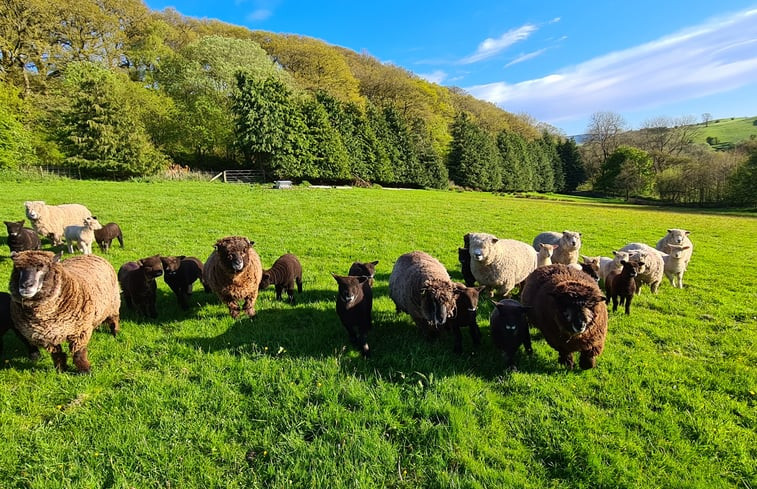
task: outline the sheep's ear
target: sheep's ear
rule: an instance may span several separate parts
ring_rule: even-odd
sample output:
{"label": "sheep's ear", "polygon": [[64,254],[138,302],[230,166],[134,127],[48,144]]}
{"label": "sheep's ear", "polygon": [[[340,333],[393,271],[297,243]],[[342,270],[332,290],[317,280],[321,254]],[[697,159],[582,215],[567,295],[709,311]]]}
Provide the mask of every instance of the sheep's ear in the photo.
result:
{"label": "sheep's ear", "polygon": [[667,229],[667,233],[671,233],[672,231],[672,229]]}
{"label": "sheep's ear", "polygon": [[250,247],[254,246],[255,245],[255,241],[253,241],[247,240]]}
{"label": "sheep's ear", "polygon": [[181,255],[179,256],[178,257],[179,260],[183,260],[187,257],[185,255]]}
{"label": "sheep's ear", "polygon": [[685,231],[685,235],[687,236],[690,235],[690,231]]}
{"label": "sheep's ear", "polygon": [[363,283],[370,279],[370,276],[369,276],[362,275],[357,277],[358,282],[362,284]]}
{"label": "sheep's ear", "polygon": [[91,219],[96,220],[97,220],[97,217],[93,215],[92,217],[91,215]]}
{"label": "sheep's ear", "polygon": [[60,261],[62,257],[63,253],[61,250],[60,252],[53,256],[53,263],[56,263]]}
{"label": "sheep's ear", "polygon": [[373,266],[376,266],[379,262],[377,259],[376,261],[370,262]]}
{"label": "sheep's ear", "polygon": [[486,287],[486,286],[481,285],[483,286],[475,287],[475,288],[479,293],[483,291]]}
{"label": "sheep's ear", "polygon": [[685,250],[692,248],[691,247],[687,245],[685,246],[684,246],[680,249]]}
{"label": "sheep's ear", "polygon": [[638,266],[640,267],[645,266],[645,263],[640,261],[639,263],[638,261]]}
{"label": "sheep's ear", "polygon": [[497,238],[492,238],[492,243],[496,243],[500,240]]}

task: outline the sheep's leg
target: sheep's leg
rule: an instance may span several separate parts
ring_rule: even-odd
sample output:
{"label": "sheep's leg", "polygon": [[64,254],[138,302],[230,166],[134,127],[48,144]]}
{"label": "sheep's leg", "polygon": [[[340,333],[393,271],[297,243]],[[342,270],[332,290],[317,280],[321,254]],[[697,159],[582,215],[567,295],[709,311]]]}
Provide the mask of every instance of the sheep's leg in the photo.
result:
{"label": "sheep's leg", "polygon": [[684,272],[679,272],[678,275],[678,288],[684,289],[683,288],[683,278]]}
{"label": "sheep's leg", "polygon": [[661,282],[662,281],[657,281],[650,284],[650,288],[652,293],[656,294],[658,289]]}
{"label": "sheep's leg", "polygon": [[580,368],[585,370],[588,369],[596,367],[596,356],[594,352],[590,350],[580,352],[579,364]]}
{"label": "sheep's leg", "polygon": [[481,341],[481,334],[480,329],[477,323],[474,322],[470,327],[470,334],[474,345],[476,346],[480,345]]}
{"label": "sheep's leg", "polygon": [[298,293],[302,293],[302,277],[301,275],[295,278],[295,279],[297,287]]}
{"label": "sheep's leg", "polygon": [[567,369],[572,370],[574,366],[573,352],[565,352],[561,351],[557,353],[559,353],[558,362],[562,365],[564,365]]}
{"label": "sheep's leg", "polygon": [[288,299],[291,305],[295,303],[294,290],[293,283],[292,286],[288,287],[286,291],[288,296]]}
{"label": "sheep's leg", "polygon": [[612,298],[613,308],[613,312],[616,312],[618,307],[618,297],[617,295],[613,295]]}
{"label": "sheep's leg", "polygon": [[625,313],[626,315],[630,315],[630,309],[633,296],[634,295],[628,295],[630,296],[626,297],[625,306]]}
{"label": "sheep's leg", "polygon": [[73,254],[74,252],[73,247],[73,243],[67,240],[66,243],[67,249],[69,254]]}
{"label": "sheep's leg", "polygon": [[533,350],[531,342],[531,336],[528,327],[526,327],[525,332],[523,336],[523,342],[524,348],[526,352],[529,356],[533,354]]}
{"label": "sheep's leg", "polygon": [[87,348],[82,348],[82,349],[73,353],[73,361],[77,369],[81,373],[89,373],[91,368],[87,356]]}
{"label": "sheep's leg", "polygon": [[67,357],[66,353],[62,349],[62,345],[57,345],[49,349],[52,357],[55,368],[60,372],[66,371],[67,367],[66,363]]}
{"label": "sheep's leg", "polygon": [[510,352],[503,351],[502,353],[507,369],[514,372],[518,370],[515,361],[515,351],[508,351]]}
{"label": "sheep's leg", "polygon": [[247,315],[251,318],[255,316],[256,315],[255,306],[254,307],[255,302],[255,298],[254,297],[245,299],[244,306],[244,310]]}
{"label": "sheep's leg", "polygon": [[119,325],[120,315],[116,314],[105,319],[105,323],[110,324],[110,332],[115,338],[120,330]]}
{"label": "sheep's leg", "polygon": [[233,319],[237,319],[240,314],[241,309],[240,309],[239,305],[236,300],[231,300],[226,302],[226,304],[229,310],[229,312]]}
{"label": "sheep's leg", "polygon": [[454,345],[453,349],[456,354],[462,354],[462,334],[459,325],[455,324],[452,328],[452,330],[454,341]]}
{"label": "sheep's leg", "polygon": [[189,309],[189,304],[188,302],[190,294],[181,288],[177,288],[174,292],[177,298],[177,301],[181,309],[185,311]]}
{"label": "sheep's leg", "polygon": [[641,293],[641,289],[642,283],[640,279],[638,278],[634,278],[634,280],[636,284],[636,292],[635,290],[636,295],[640,295]]}
{"label": "sheep's leg", "polygon": [[282,300],[282,293],[284,288],[282,285],[276,284],[275,287],[276,300]]}

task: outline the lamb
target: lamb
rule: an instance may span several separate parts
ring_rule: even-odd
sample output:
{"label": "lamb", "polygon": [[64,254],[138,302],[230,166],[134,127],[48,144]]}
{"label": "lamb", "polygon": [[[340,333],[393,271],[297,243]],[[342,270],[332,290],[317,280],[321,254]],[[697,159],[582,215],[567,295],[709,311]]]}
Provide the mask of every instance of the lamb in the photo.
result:
{"label": "lamb", "polygon": [[559,246],[552,255],[552,262],[568,265],[573,264],[578,264],[579,253],[581,246],[581,233],[567,230],[562,233],[547,231],[549,232],[543,232],[536,236],[533,241],[533,248],[538,252],[540,243],[557,245]]}
{"label": "lamb", "polygon": [[338,285],[338,294],[336,300],[336,310],[341,322],[347,331],[350,340],[361,352],[362,356],[368,356],[370,351],[367,340],[367,336],[372,326],[371,314],[372,310],[372,289],[369,276],[365,275],[355,276],[341,276],[332,274]]}
{"label": "lamb", "polygon": [[108,261],[95,255],[75,256],[61,262],[60,256],[47,251],[24,251],[12,254],[13,268],[9,285],[11,296],[11,317],[18,331],[33,345],[44,348],[51,352],[55,368],[59,371],[66,370],[66,356],[61,347],[63,342],[68,342],[74,364],[79,372],[88,373],[91,367],[87,357],[87,347],[94,328],[105,322],[109,324],[111,332],[115,337],[119,329],[119,319],[120,295],[115,271]]}
{"label": "lamb", "polygon": [[537,267],[537,252],[527,244],[513,239],[500,239],[490,234],[482,233],[471,233],[470,241],[471,270],[478,283],[487,287],[491,291],[497,291],[505,297]]}
{"label": "lamb", "polygon": [[101,251],[108,253],[113,239],[117,239],[122,249],[124,245],[122,232],[118,224],[114,222],[110,222],[100,228],[94,230],[95,239]]}
{"label": "lamb", "polygon": [[600,257],[592,257],[581,255],[583,262],[579,264],[580,270],[589,275],[593,279],[597,282],[599,281],[599,271]]}
{"label": "lamb", "polygon": [[93,214],[84,206],[80,204],[64,204],[56,206],[52,206],[46,205],[44,201],[25,201],[26,215],[35,231],[39,234],[49,238],[54,246],[62,245],[63,241],[65,227],[69,225],[80,225],[84,219],[85,219]]}
{"label": "lamb", "polygon": [[656,294],[664,275],[664,266],[663,253],[643,243],[631,243],[620,249],[629,252],[629,261],[643,262],[644,266],[639,269],[639,274],[635,277],[636,285],[636,295],[640,294],[642,284],[646,283],[650,285],[651,292]]}
{"label": "lamb", "polygon": [[461,271],[465,285],[472,288],[475,284],[475,278],[472,273],[470,264],[471,262],[471,258],[469,250],[470,246],[470,233],[463,235],[464,246],[462,248],[458,248],[458,259],[461,265]]}
{"label": "lamb", "polygon": [[668,244],[667,246],[669,253],[663,255],[664,267],[664,274],[669,280],[672,286],[678,288],[683,288],[683,275],[686,270],[688,258],[687,253],[690,249],[690,245],[684,245]]}
{"label": "lamb", "polygon": [[643,262],[629,261],[623,260],[621,271],[613,270],[609,273],[605,281],[606,303],[612,300],[613,304],[613,312],[617,312],[618,302],[623,306],[625,302],[625,314],[630,316],[630,308],[633,297],[636,291],[636,285],[635,278],[641,269],[645,266]]}
{"label": "lamb", "polygon": [[244,300],[243,307],[249,317],[254,317],[256,313],[255,307],[262,270],[260,258],[253,248],[254,243],[244,236],[230,236],[218,240],[215,245],[215,249],[206,261],[203,271],[203,277],[206,284],[227,306],[232,317],[236,319],[240,313],[239,301]]}
{"label": "lamb", "polygon": [[92,244],[95,240],[95,236],[94,231],[102,227],[95,216],[91,216],[83,219],[83,225],[72,225],[64,227],[64,235],[67,245],[69,253],[73,253],[73,246],[75,242],[79,250],[86,254],[92,254]]}
{"label": "lamb", "polygon": [[275,286],[276,296],[277,301],[282,299],[282,291],[286,290],[290,304],[294,304],[294,286],[296,282],[298,293],[302,294],[302,267],[296,255],[288,253],[278,258],[273,264],[270,269],[264,269],[262,272],[259,285],[259,290],[263,290],[272,284]]}
{"label": "lamb", "polygon": [[560,245],[555,245],[543,243],[539,243],[539,249],[537,255],[537,267],[545,266],[553,264],[552,258],[555,248],[556,250]]}
{"label": "lamb", "polygon": [[372,286],[374,285],[375,268],[379,261],[367,262],[360,262],[356,261],[352,263],[348,272],[348,276],[365,276],[369,277],[369,285]]}
{"label": "lamb", "polygon": [[690,231],[674,228],[667,230],[667,234],[657,242],[656,249],[664,253],[670,254],[670,245],[688,246],[689,248],[684,251],[683,259],[685,267],[687,267],[693,253],[693,243],[689,240]]}
{"label": "lamb", "polygon": [[477,311],[480,293],[485,287],[467,287],[460,283],[453,282],[457,290],[455,309],[456,313],[447,319],[446,323],[446,327],[452,331],[454,338],[454,344],[453,348],[455,353],[462,354],[462,338],[461,327],[468,327],[474,345],[480,345],[481,335],[477,320]]}
{"label": "lamb", "polygon": [[521,295],[521,304],[531,308],[528,312],[530,323],[539,329],[550,346],[558,352],[560,364],[572,369],[574,365],[573,352],[580,352],[579,366],[583,369],[593,368],[596,364],[596,358],[603,350],[606,336],[608,315],[604,297],[596,282],[584,273],[566,265],[555,264],[545,267],[538,268],[529,275],[525,282]]}
{"label": "lamb", "polygon": [[[193,283],[199,279],[202,284],[203,265],[201,261],[195,257],[179,256],[161,256],[160,259],[162,264],[164,281],[169,286],[176,296],[179,306],[184,310],[189,310],[189,299],[192,293]],[[210,292],[210,289],[203,283],[206,292]]]}
{"label": "lamb", "polygon": [[16,252],[28,250],[37,250],[41,249],[41,242],[35,230],[23,227],[25,220],[13,222],[3,221],[7,228],[8,236],[7,243],[11,252]]}
{"label": "lamb", "polygon": [[8,330],[13,330],[16,335],[27,348],[29,358],[34,361],[38,360],[40,355],[37,347],[30,344],[26,338],[19,333],[13,324],[11,317],[11,294],[4,292],[0,292],[0,354],[2,354],[3,348],[3,337]]}
{"label": "lamb", "polygon": [[156,278],[164,274],[160,255],[154,255],[134,262],[127,262],[120,267],[118,273],[118,280],[121,286],[126,304],[130,308],[134,309],[140,314],[146,317],[156,318],[158,316],[156,304],[157,294]]}
{"label": "lamb", "polygon": [[622,261],[629,261],[629,253],[624,251],[619,251],[615,250],[612,252],[615,258],[601,257],[600,256],[599,277],[603,284],[606,282],[606,278],[609,273],[614,270],[620,271],[622,268]]}
{"label": "lamb", "polygon": [[389,296],[394,301],[397,311],[408,313],[420,329],[428,334],[436,333],[456,311],[456,301],[461,289],[452,282],[447,271],[439,261],[426,253],[419,251],[415,251],[401,255],[395,263],[389,278]]}
{"label": "lamb", "polygon": [[501,350],[509,369],[514,371],[518,370],[515,364],[515,354],[520,346],[523,345],[528,356],[533,354],[527,316],[530,307],[524,306],[512,299],[504,299],[494,303],[494,308],[490,316],[490,327],[493,344]]}

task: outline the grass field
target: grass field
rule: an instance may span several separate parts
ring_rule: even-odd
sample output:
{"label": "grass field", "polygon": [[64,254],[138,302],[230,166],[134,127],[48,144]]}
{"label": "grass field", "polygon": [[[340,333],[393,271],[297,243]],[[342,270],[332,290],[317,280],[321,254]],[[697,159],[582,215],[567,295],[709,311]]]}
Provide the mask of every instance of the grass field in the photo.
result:
{"label": "grass field", "polygon": [[699,143],[705,143],[708,137],[717,138],[718,144],[721,145],[735,144],[757,137],[757,125],[755,125],[756,117],[744,117],[740,118],[730,118],[716,119],[708,123],[706,127],[703,123],[697,125],[699,130],[694,140]]}
{"label": "grass field", "polygon": [[[57,374],[47,353],[35,364],[26,359],[19,341],[7,334],[0,379],[0,488],[14,488],[373,487],[757,488],[757,273],[749,261],[757,241],[757,220],[749,217],[615,205],[585,200],[570,202],[502,197],[470,192],[298,188],[284,191],[257,187],[202,183],[123,183],[54,180],[28,183],[3,182],[0,203],[3,220],[22,219],[24,200],[84,203],[104,222],[117,221],[124,231],[126,248],[115,247],[107,258],[114,265],[157,253],[193,255],[205,260],[217,238],[240,233],[252,239],[265,267],[285,251],[297,254],[304,265],[304,291],[295,306],[275,301],[272,288],[260,293],[257,318],[233,320],[215,297],[196,290],[192,311],[182,313],[168,287],[159,279],[158,320],[145,321],[122,308],[122,334],[113,339],[104,328],[95,332],[89,347],[91,375]],[[696,249],[682,291],[663,283],[657,296],[645,289],[628,317],[611,313],[606,348],[593,371],[566,371],[557,364],[557,355],[533,329],[535,355],[518,357],[520,371],[510,374],[490,342],[488,320],[492,305],[483,303],[478,315],[485,341],[476,350],[465,332],[462,355],[453,354],[450,334],[428,343],[405,315],[396,314],[387,293],[388,275],[397,256],[417,248],[438,257],[459,281],[457,250],[466,231],[484,231],[529,242],[539,231],[571,229],[583,232],[585,255],[605,255],[631,241],[654,243],[671,227],[689,228]],[[334,309],[336,284],[329,273],[346,273],[352,260],[378,260],[370,360],[352,350]],[[12,266],[3,232],[0,241],[0,290],[6,290]]]}

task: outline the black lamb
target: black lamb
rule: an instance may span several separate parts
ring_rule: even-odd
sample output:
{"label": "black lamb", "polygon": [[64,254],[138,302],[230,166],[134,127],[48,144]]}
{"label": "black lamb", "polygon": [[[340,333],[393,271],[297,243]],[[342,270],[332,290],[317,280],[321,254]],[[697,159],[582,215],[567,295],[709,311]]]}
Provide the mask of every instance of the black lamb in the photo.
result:
{"label": "black lamb", "polygon": [[274,263],[271,268],[263,271],[259,286],[259,290],[263,290],[272,284],[275,285],[276,295],[276,300],[281,300],[283,290],[286,290],[288,297],[290,303],[294,304],[294,287],[296,282],[298,293],[302,293],[302,267],[297,257],[293,254],[287,253],[278,258]]}
{"label": "black lamb", "polygon": [[24,220],[14,222],[4,221],[7,229],[8,235],[7,243],[11,252],[17,252],[29,250],[37,250],[41,249],[41,242],[39,236],[33,229],[24,227]]}
{"label": "black lamb", "polygon": [[157,289],[156,278],[163,274],[162,262],[159,255],[154,255],[134,262],[128,262],[121,266],[118,272],[118,280],[124,293],[124,300],[129,308],[134,308],[138,313],[155,319],[158,315],[156,307]]}
{"label": "black lamb", "polygon": [[372,324],[371,314],[372,310],[372,289],[369,282],[369,277],[364,275],[358,276],[341,276],[332,274],[338,285],[338,294],[336,300],[336,310],[341,322],[347,331],[350,340],[361,352],[365,356],[369,356],[369,348],[367,340],[367,335],[371,328]]}
{"label": "black lamb", "polygon": [[212,291],[202,282],[203,264],[197,257],[179,256],[161,256],[161,260],[164,273],[164,281],[169,286],[176,296],[179,306],[184,310],[189,310],[189,299],[192,293],[193,283],[199,279],[203,284],[205,292],[209,293]]}
{"label": "black lamb", "polygon": [[107,224],[101,227],[103,228],[94,230],[95,240],[102,251],[107,253],[112,243],[113,239],[117,239],[122,249],[124,246],[122,231],[116,222],[110,222]]}

